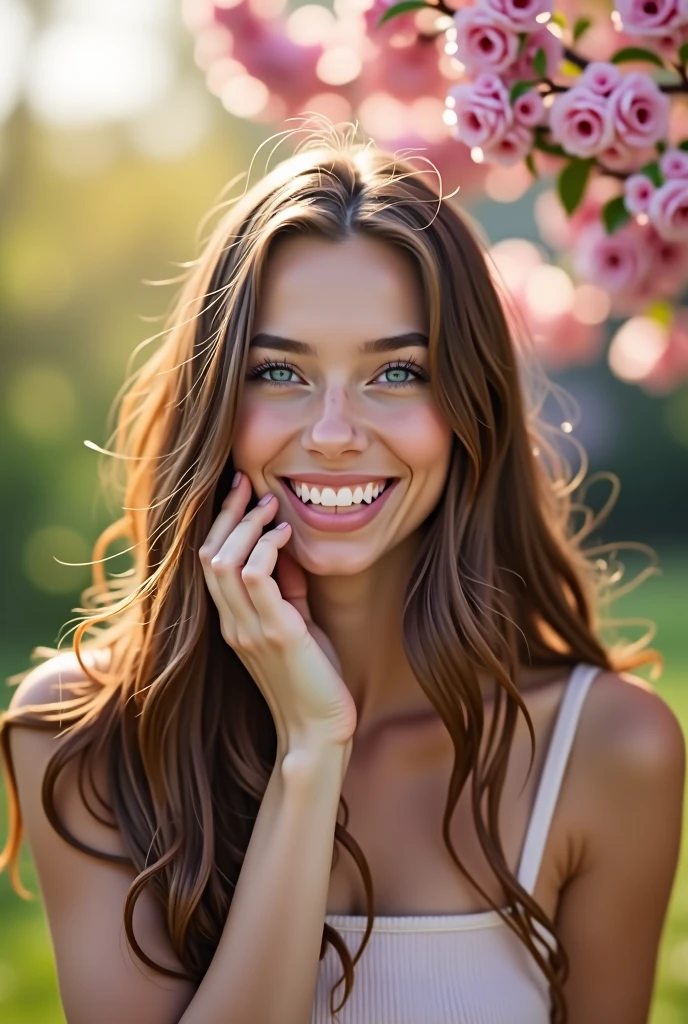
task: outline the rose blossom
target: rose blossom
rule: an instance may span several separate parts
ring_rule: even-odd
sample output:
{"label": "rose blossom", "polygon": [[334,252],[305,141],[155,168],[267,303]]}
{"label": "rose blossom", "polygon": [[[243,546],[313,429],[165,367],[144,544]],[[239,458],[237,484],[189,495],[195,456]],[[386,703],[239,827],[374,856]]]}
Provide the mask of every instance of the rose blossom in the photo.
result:
{"label": "rose blossom", "polygon": [[477,7],[490,12],[495,19],[506,25],[516,32],[531,32],[536,30],[541,26],[537,19],[538,15],[552,12],[552,0],[508,0],[478,0]]}
{"label": "rose blossom", "polygon": [[659,158],[659,166],[662,173],[666,179],[671,179],[688,178],[688,152],[678,149],[669,149]]}
{"label": "rose blossom", "polygon": [[619,68],[610,62],[600,61],[591,61],[586,67],[580,77],[578,84],[587,86],[592,92],[606,97],[622,80],[622,74]]}
{"label": "rose blossom", "polygon": [[518,97],[513,104],[513,111],[515,120],[521,124],[529,127],[533,127],[541,123],[544,117],[546,111],[542,97],[538,91],[532,89]]}
{"label": "rose blossom", "polygon": [[474,7],[468,7],[457,11],[453,16],[457,31],[456,46],[456,57],[473,74],[485,71],[500,72],[513,63],[517,54],[519,41],[516,32],[496,20],[491,13]]}
{"label": "rose blossom", "polygon": [[659,235],[666,240],[684,241],[688,240],[688,180],[682,179],[673,179],[666,182],[655,191],[651,197],[647,212],[651,222]]}
{"label": "rose blossom", "polygon": [[557,96],[549,111],[551,133],[553,140],[561,144],[568,153],[583,158],[592,156],[612,143],[613,137],[613,123],[609,113],[608,103],[604,98],[592,92],[586,86],[578,85]]}
{"label": "rose blossom", "polygon": [[504,166],[511,166],[524,159],[533,146],[533,132],[523,124],[514,124],[497,140],[482,147],[484,156],[488,161],[500,164]]}
{"label": "rose blossom", "polygon": [[626,75],[620,84],[609,96],[609,110],[615,130],[620,139],[630,146],[642,146],[653,145],[667,135],[670,109],[670,100],[668,95],[662,93],[655,81],[647,74],[642,72],[633,72]]}
{"label": "rose blossom", "polygon": [[624,203],[627,209],[631,214],[636,215],[647,212],[650,200],[655,189],[653,182],[645,174],[633,174],[626,179],[624,183]]}
{"label": "rose blossom", "polygon": [[469,147],[489,145],[499,140],[513,123],[513,116],[510,104],[508,91],[497,74],[484,73],[477,76],[474,82],[458,85],[449,89],[449,94],[455,101],[454,110],[458,120],[452,134]]}
{"label": "rose blossom", "polygon": [[574,250],[574,260],[576,268],[582,277],[595,283],[611,293],[633,291],[642,286],[650,267],[650,248],[642,231],[635,222],[631,222],[609,236],[601,222],[597,221],[581,231]]}
{"label": "rose blossom", "polygon": [[688,22],[688,0],[621,0],[615,0],[615,7],[621,17],[624,31],[631,35],[666,36],[668,30],[675,28]]}
{"label": "rose blossom", "polygon": [[639,170],[646,164],[655,160],[656,152],[654,148],[650,146],[639,148],[632,148],[616,137],[611,145],[596,154],[598,162],[606,169],[631,173]]}

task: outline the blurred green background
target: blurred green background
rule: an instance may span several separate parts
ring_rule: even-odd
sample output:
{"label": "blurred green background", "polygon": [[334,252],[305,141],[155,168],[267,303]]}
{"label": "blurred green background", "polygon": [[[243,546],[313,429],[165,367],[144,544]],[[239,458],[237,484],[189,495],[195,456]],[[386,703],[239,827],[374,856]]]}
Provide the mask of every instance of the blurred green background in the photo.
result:
{"label": "blurred green background", "polygon": [[[82,442],[107,443],[106,417],[133,348],[160,328],[149,319],[163,314],[174,291],[144,283],[175,276],[179,264],[195,257],[198,223],[231,178],[246,169],[256,146],[274,130],[233,119],[206,90],[174,0],[47,0],[30,6],[18,0],[0,0],[0,165],[0,317],[3,357],[0,447],[3,480],[0,492],[4,574],[1,615],[0,677],[26,669],[30,649],[37,644],[55,645],[90,579],[88,568],[58,564],[88,562],[95,537],[118,513],[99,491],[97,454]],[[654,643],[667,659],[663,677],[653,684],[688,728],[688,516],[688,387],[658,399],[615,379],[605,361],[555,376],[579,404],[574,434],[587,450],[592,470],[608,470],[620,477],[621,494],[612,513],[592,539],[596,542],[641,541],[657,550],[661,570],[614,606],[614,613],[652,620],[658,628]],[[5,1024],[54,1024],[63,1021],[47,927],[39,901],[20,901],[4,874],[0,878],[0,1018]],[[684,846],[661,949],[651,1024],[679,1024],[688,1020],[688,850]],[[513,235],[534,239],[532,193],[514,204],[474,203],[472,209],[493,242]],[[643,557],[619,552],[629,579],[643,568]],[[23,882],[37,893],[36,878],[25,846],[22,859]],[[598,509],[608,495],[607,483],[593,486],[587,499]],[[7,833],[4,793],[0,797],[3,843]],[[0,692],[0,707],[7,705],[12,691],[5,684]],[[634,638],[644,631],[636,625],[623,634]],[[88,85],[95,66],[101,70],[96,85]]]}

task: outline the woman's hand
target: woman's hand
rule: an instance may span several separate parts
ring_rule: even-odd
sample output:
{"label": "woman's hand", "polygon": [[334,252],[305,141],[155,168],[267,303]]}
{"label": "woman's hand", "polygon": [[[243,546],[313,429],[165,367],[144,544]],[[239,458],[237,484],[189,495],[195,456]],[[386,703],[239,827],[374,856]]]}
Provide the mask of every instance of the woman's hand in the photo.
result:
{"label": "woman's hand", "polygon": [[[244,473],[237,486],[230,491],[199,553],[208,589],[218,609],[223,639],[233,648],[264,695],[274,719],[278,738],[284,752],[341,743],[350,752],[357,719],[355,703],[341,676],[340,661],[326,635],[313,623],[308,605],[305,570],[283,549],[291,535],[291,525],[273,529],[261,536],[263,527],[274,517],[278,505],[275,496],[243,515],[252,490]],[[270,576],[277,562],[278,583]]]}

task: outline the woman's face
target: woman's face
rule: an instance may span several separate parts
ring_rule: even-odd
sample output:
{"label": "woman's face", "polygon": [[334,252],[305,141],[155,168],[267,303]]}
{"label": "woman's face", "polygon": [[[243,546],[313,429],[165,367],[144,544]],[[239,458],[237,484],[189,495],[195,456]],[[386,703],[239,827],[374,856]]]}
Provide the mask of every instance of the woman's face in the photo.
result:
{"label": "woman's face", "polygon": [[[246,473],[259,497],[271,490],[280,502],[273,526],[286,519],[292,526],[289,550],[306,571],[324,575],[355,574],[365,570],[419,527],[440,499],[448,469],[453,435],[432,397],[428,380],[427,326],[420,278],[410,255],[378,239],[359,235],[337,242],[310,236],[287,237],[273,245],[265,270],[252,335],[249,362],[233,450],[234,465]],[[287,482],[302,482],[306,473],[323,482],[318,489],[325,501],[363,500],[360,506],[309,503],[304,507]],[[382,481],[394,479],[374,502],[366,482]],[[362,478],[341,493],[339,475],[354,474]],[[413,359],[412,367],[396,365]],[[265,362],[286,364],[269,367]]]}

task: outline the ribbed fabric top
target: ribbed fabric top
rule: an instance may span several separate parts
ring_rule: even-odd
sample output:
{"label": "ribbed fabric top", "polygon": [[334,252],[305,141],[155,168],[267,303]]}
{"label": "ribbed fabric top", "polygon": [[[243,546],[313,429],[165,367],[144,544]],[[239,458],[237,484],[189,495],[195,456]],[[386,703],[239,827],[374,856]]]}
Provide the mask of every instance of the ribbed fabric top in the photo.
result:
{"label": "ribbed fabric top", "polygon": [[[339,956],[330,944],[319,968],[311,1024],[515,1024],[549,1024],[551,1007],[548,981],[521,940],[500,917],[496,910],[468,914],[408,916],[376,916],[368,945],[354,969],[354,987],[344,1007],[333,1018],[330,1012],[330,992],[343,973]],[[532,895],[583,703],[599,667],[579,662],[572,671],[561,702],[521,854],[517,876],[519,883]],[[340,933],[353,957],[361,944],[367,919],[364,915],[327,914],[326,921]],[[555,943],[547,931],[534,921],[542,953]],[[334,1006],[341,1002],[344,991],[343,981],[334,992]]]}

